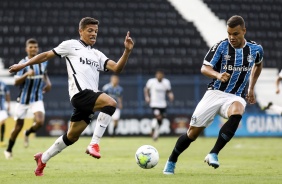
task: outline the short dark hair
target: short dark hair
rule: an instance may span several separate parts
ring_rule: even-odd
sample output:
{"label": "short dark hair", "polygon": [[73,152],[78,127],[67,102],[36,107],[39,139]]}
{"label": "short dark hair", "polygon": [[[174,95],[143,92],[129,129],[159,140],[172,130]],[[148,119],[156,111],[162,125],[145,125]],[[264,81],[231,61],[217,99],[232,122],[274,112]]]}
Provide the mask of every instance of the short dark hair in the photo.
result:
{"label": "short dark hair", "polygon": [[84,17],[84,19],[83,17],[79,23],[79,29],[83,29],[88,25],[90,24],[99,25],[99,21],[93,18],[89,17]]}
{"label": "short dark hair", "polygon": [[26,41],[26,46],[29,44],[38,44],[37,40],[33,38],[31,38]]}
{"label": "short dark hair", "polygon": [[228,21],[227,20],[227,25],[231,28],[233,28],[239,25],[243,28],[245,28],[245,23],[244,19],[240,16],[239,15],[235,15],[231,17],[230,17]]}

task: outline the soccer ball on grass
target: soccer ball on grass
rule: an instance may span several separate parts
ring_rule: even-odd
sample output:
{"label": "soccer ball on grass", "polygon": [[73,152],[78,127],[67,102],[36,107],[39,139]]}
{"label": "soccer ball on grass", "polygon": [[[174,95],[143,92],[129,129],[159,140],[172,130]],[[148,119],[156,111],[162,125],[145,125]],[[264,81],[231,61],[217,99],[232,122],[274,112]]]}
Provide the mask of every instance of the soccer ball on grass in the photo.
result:
{"label": "soccer ball on grass", "polygon": [[152,168],[156,166],[159,160],[159,154],[157,150],[157,149],[150,145],[144,145],[140,147],[139,147],[136,152],[135,155],[136,162],[140,167],[144,169],[148,169]]}

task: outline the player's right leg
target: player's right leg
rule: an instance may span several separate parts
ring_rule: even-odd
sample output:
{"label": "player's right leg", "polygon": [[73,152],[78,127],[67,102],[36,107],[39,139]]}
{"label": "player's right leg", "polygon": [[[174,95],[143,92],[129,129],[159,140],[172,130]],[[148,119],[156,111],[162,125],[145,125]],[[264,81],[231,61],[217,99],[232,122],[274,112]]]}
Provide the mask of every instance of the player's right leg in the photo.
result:
{"label": "player's right leg", "polygon": [[16,139],[18,135],[22,129],[24,123],[24,119],[17,119],[15,126],[11,133],[7,149],[4,152],[5,158],[7,159],[11,159],[12,157],[12,149],[15,143]]}
{"label": "player's right leg", "polygon": [[76,142],[81,134],[88,125],[83,119],[82,121],[76,122],[71,122],[70,127],[67,133],[58,138],[52,146],[43,153],[38,153],[34,155],[34,158],[37,163],[37,167],[34,172],[36,176],[43,176],[43,171],[46,165],[47,161],[59,153],[68,146],[71,145]]}
{"label": "player's right leg", "polygon": [[27,147],[29,146],[29,140],[28,138],[31,133],[35,133],[36,132],[43,126],[45,119],[45,110],[43,101],[37,101],[30,104],[30,108],[32,112],[34,115],[34,122],[30,128],[24,131],[24,146]]}
{"label": "player's right leg", "polygon": [[204,129],[206,127],[190,127],[188,131],[184,134],[179,137],[171,154],[164,168],[163,173],[168,175],[170,174],[174,174],[174,172],[177,160],[181,153],[186,150],[189,146],[201,133]]}

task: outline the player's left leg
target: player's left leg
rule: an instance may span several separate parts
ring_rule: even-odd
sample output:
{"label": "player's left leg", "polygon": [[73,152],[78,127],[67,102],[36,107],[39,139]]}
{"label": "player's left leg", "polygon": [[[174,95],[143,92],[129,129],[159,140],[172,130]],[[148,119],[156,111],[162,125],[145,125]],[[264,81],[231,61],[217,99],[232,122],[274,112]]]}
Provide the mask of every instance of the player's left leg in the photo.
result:
{"label": "player's left leg", "polygon": [[4,142],[5,126],[5,122],[8,117],[8,115],[7,111],[1,110],[0,113],[0,142],[1,140],[0,145],[2,147],[6,146],[5,142]]}
{"label": "player's left leg", "polygon": [[96,124],[93,136],[89,145],[87,148],[86,153],[94,157],[99,159],[101,157],[100,152],[99,144],[102,137],[107,127],[111,121],[116,108],[116,101],[114,101],[111,97],[104,93],[100,94],[96,101],[94,106],[93,111],[100,111],[99,115],[98,115]]}
{"label": "player's left leg", "polygon": [[238,101],[234,101],[229,107],[227,111],[227,114],[229,118],[227,122],[222,126],[219,132],[218,138],[214,146],[210,152],[205,158],[205,162],[206,162],[211,166],[215,168],[219,167],[218,159],[217,155],[230,140],[231,140],[235,133],[237,129],[245,109],[245,105]]}
{"label": "player's left leg", "polygon": [[1,124],[0,128],[0,132],[1,136],[0,134],[0,142],[1,140],[0,144],[1,147],[7,146],[6,145],[4,141],[5,127],[5,120],[4,120],[0,122],[0,126]]}

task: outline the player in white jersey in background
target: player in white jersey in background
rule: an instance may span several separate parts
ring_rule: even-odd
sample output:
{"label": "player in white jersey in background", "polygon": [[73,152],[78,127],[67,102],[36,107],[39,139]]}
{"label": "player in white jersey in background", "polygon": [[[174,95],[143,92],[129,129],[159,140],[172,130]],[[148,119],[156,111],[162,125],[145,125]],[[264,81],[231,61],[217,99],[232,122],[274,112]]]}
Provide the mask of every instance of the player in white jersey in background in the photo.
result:
{"label": "player in white jersey in background", "polygon": [[112,118],[111,117],[115,111],[116,107],[116,101],[108,95],[98,90],[99,75],[100,71],[105,71],[109,70],[119,74],[125,66],[131,52],[134,46],[134,43],[128,31],[124,41],[125,49],[120,59],[116,62],[106,57],[103,53],[98,50],[93,48],[97,38],[99,21],[90,17],[81,18],[79,25],[79,30],[80,40],[67,40],[63,42],[58,46],[52,50],[40,54],[26,62],[21,64],[17,64],[10,67],[10,72],[15,72],[27,66],[49,60],[57,55],[66,59],[67,65],[69,89],[69,94],[71,102],[74,108],[71,118],[71,122],[67,133],[58,138],[52,146],[43,153],[38,153],[34,156],[37,163],[37,167],[35,171],[35,176],[41,176],[48,160],[59,153],[68,146],[76,142],[79,138],[81,134],[91,121],[95,111],[100,111],[97,120],[92,140],[86,150],[86,153],[96,158],[100,158],[99,142]]}
{"label": "player in white jersey in background", "polygon": [[122,101],[122,97],[123,89],[119,84],[119,77],[116,75],[112,75],[110,79],[110,83],[105,84],[101,90],[110,96],[117,102],[117,106],[115,111],[113,115],[112,114],[113,124],[113,131],[112,135],[114,136],[116,134],[116,130],[118,125],[118,122],[120,118],[121,110],[123,106]]}
{"label": "player in white jersey in background", "polygon": [[148,103],[151,108],[153,112],[154,117],[152,121],[152,131],[151,133],[153,140],[157,140],[159,136],[159,129],[161,125],[166,112],[167,105],[166,96],[167,95],[171,103],[174,99],[174,95],[171,89],[171,85],[170,81],[166,78],[164,78],[164,72],[160,70],[157,70],[155,74],[155,78],[152,78],[148,80],[145,87],[144,88],[144,95],[146,103]]}
{"label": "player in white jersey in background", "polygon": [[[10,91],[6,84],[2,81],[0,79],[0,130],[0,145],[1,147],[6,146],[5,141],[4,143],[5,126],[5,122],[8,117],[8,116],[10,109]],[[6,108],[6,104],[7,102],[7,106]]]}
{"label": "player in white jersey in background", "polygon": [[[24,146],[28,148],[29,142],[28,136],[32,133],[34,133],[37,131],[43,126],[45,119],[45,111],[43,99],[43,93],[48,92],[51,88],[51,83],[47,74],[47,61],[40,64],[35,64],[27,67],[17,72],[15,76],[15,85],[20,86],[20,91],[19,95],[17,99],[17,103],[15,113],[16,124],[10,135],[8,146],[4,153],[6,159],[12,159],[12,150],[16,141],[18,135],[23,127],[26,116],[29,109],[31,110],[34,116],[34,122],[29,129],[24,131]],[[31,38],[26,41],[26,46],[25,48],[27,55],[26,57],[22,59],[19,63],[24,63],[26,62],[37,54],[39,49],[37,40]]]}
{"label": "player in white jersey in background", "polygon": [[[280,105],[278,105],[272,102],[269,102],[267,106],[263,107],[262,110],[268,110],[268,109],[282,116],[282,106]],[[282,80],[282,70],[279,71],[281,72],[279,72],[277,77],[275,81],[275,85],[276,87],[275,92],[277,95],[280,94],[280,83]]]}

